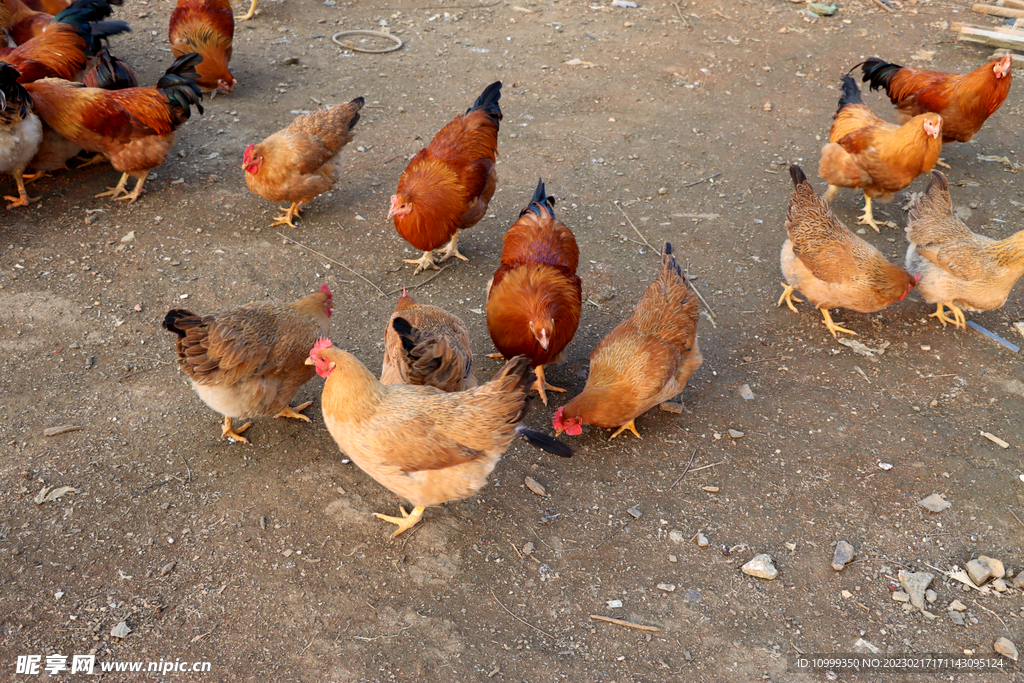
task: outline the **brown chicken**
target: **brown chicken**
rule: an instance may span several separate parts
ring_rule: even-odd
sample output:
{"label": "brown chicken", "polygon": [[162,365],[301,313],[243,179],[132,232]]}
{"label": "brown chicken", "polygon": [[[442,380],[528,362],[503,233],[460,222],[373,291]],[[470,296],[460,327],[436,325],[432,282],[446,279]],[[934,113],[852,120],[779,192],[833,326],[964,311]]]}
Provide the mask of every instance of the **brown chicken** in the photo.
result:
{"label": "brown chicken", "polygon": [[172,53],[176,58],[191,52],[199,53],[204,59],[195,67],[198,74],[197,83],[204,92],[212,92],[214,98],[219,93],[230,94],[237,83],[227,67],[231,57],[234,28],[234,19],[229,0],[178,0],[176,8],[171,15],[169,25],[169,40]]}
{"label": "brown chicken", "polygon": [[969,73],[960,75],[922,70],[885,62],[878,58],[871,58],[860,64],[865,82],[869,81],[872,91],[883,87],[901,115],[900,124],[914,117],[931,111],[942,116],[943,143],[970,141],[986,120],[996,112],[1006,99],[1012,80],[1012,56],[1008,54],[987,63]]}
{"label": "brown chicken", "polygon": [[353,129],[359,120],[359,110],[364,106],[364,97],[357,97],[346,104],[334,106],[298,116],[288,127],[270,136],[258,144],[249,144],[244,151],[242,167],[245,171],[245,182],[252,192],[272,202],[288,201],[292,204],[271,224],[294,226],[293,218],[299,215],[303,207],[320,194],[329,190],[338,180],[342,150],[354,137]]}
{"label": "brown chicken", "polygon": [[[60,79],[46,79],[26,85],[40,116],[47,125],[63,138],[85,150],[104,154],[122,175],[117,186],[95,197],[111,196],[112,200],[134,202],[139,196],[149,172],[163,163],[175,140],[175,130],[190,118],[192,105],[202,114],[201,94],[195,83],[194,63],[201,58],[195,53],[178,58],[159,80],[156,87],[137,87],[110,91]],[[126,186],[129,176],[137,179],[133,192],[127,193]]]}
{"label": "brown chicken", "polygon": [[88,42],[87,54],[91,55],[101,47],[101,39],[130,30],[126,22],[120,21],[104,21],[112,12],[111,5],[121,5],[123,0],[78,0],[53,14],[32,8],[21,0],[0,0],[7,13],[7,30],[16,45],[20,45],[42,34],[55,21],[76,26],[80,36]]}
{"label": "brown chicken", "polygon": [[481,220],[496,189],[497,175],[495,165],[497,137],[502,114],[498,102],[502,85],[500,81],[488,86],[464,115],[460,115],[439,131],[428,146],[413,157],[400,178],[396,194],[392,196],[388,219],[393,218],[398,233],[414,247],[424,252],[421,258],[405,262],[417,264],[414,275],[427,268],[437,268],[432,255],[433,251],[448,243],[440,258],[441,263],[452,256],[467,260],[457,249],[458,231],[469,229]]}
{"label": "brown chicken", "polygon": [[537,379],[533,386],[547,406],[546,390],[561,392],[565,391],[546,382],[543,366],[563,360],[565,349],[574,336],[579,323],[582,301],[581,279],[576,275],[579,254],[574,234],[555,217],[553,210],[554,199],[546,196],[544,183],[540,180],[530,203],[505,235],[501,263],[490,283],[486,308],[488,330],[495,346],[506,359],[522,354],[530,357]]}
{"label": "brown chicken", "polygon": [[930,171],[938,160],[942,144],[940,136],[944,123],[936,113],[922,114],[899,126],[880,120],[863,102],[854,78],[847,76],[842,79],[842,94],[830,133],[830,142],[823,147],[818,174],[830,184],[824,199],[830,203],[839,187],[862,188],[865,199],[865,210],[858,223],[871,225],[876,231],[880,229],[872,214],[872,198],[890,201],[894,193],[904,189],[920,174]]}
{"label": "brown chicken", "polygon": [[[924,195],[918,199],[909,213],[906,234],[910,243],[906,256],[906,268],[919,278],[918,291],[926,302],[937,305],[936,313],[929,314],[944,323],[966,328],[966,321],[962,309],[985,311],[1002,307],[1014,285],[1024,274],[1024,229],[1000,241],[973,233],[954,213],[947,179],[942,173],[933,171],[931,181]],[[950,308],[953,319],[945,314],[944,307]]]}
{"label": "brown chicken", "polygon": [[319,291],[289,304],[265,303],[250,303],[231,310],[202,316],[183,309],[172,309],[166,314],[161,326],[178,335],[176,346],[179,366],[191,379],[193,389],[208,406],[225,417],[221,437],[249,443],[242,435],[253,423],[248,423],[237,429],[233,427],[232,418],[264,416],[287,417],[310,421],[301,411],[310,406],[311,401],[291,409],[289,404],[299,388],[312,378],[314,371],[305,364],[309,349],[319,337],[327,334],[332,313],[332,292],[325,283]]}
{"label": "brown chicken", "polygon": [[564,431],[572,436],[580,434],[585,423],[616,430],[611,439],[627,429],[639,437],[634,420],[653,407],[679,394],[694,371],[700,367],[703,361],[696,337],[699,314],[698,298],[673,257],[671,244],[665,242],[658,277],[647,289],[630,317],[617,326],[599,342],[590,355],[590,370],[584,390],[554,414],[553,423],[557,435]]}
{"label": "brown chicken", "polygon": [[25,4],[29,6],[32,10],[42,11],[52,15],[56,15],[70,4],[67,0],[25,0]]}
{"label": "brown chicken", "polygon": [[782,248],[780,258],[782,272],[787,282],[777,305],[784,302],[795,312],[793,292],[798,290],[821,311],[826,326],[835,338],[838,332],[855,333],[834,323],[828,310],[832,308],[844,308],[866,313],[880,311],[896,301],[902,301],[914,287],[917,280],[901,267],[891,263],[874,247],[850,231],[833,213],[824,199],[819,198],[800,167],[795,165],[790,168],[794,188],[787,214],[786,226],[788,237]]}
{"label": "brown chicken", "polygon": [[[321,400],[325,424],[342,451],[366,473],[401,498],[409,500],[415,508],[409,513],[401,507],[402,518],[378,514],[374,516],[397,525],[392,539],[418,523],[426,508],[471,496],[480,489],[515,436],[527,401],[529,359],[520,355],[507,363],[490,382],[464,392],[446,393],[432,386],[382,385],[355,356],[332,345],[329,339],[318,340],[306,362],[316,366],[316,372],[326,379]],[[544,436],[552,444],[562,443]]]}
{"label": "brown chicken", "polygon": [[406,384],[433,386],[447,392],[462,391],[479,385],[472,372],[473,363],[469,333],[462,320],[441,308],[417,303],[403,291],[385,331],[385,354],[380,381],[385,385]]}

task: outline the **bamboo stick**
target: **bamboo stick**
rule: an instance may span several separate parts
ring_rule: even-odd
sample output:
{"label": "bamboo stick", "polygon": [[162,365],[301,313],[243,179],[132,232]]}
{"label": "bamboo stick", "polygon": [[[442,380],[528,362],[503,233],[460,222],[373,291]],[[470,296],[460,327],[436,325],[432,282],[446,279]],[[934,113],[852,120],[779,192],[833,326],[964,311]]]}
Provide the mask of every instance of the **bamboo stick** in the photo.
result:
{"label": "bamboo stick", "polygon": [[1015,9],[993,5],[978,3],[972,6],[972,10],[977,13],[1012,18],[1019,18],[1024,17],[1024,9]]}

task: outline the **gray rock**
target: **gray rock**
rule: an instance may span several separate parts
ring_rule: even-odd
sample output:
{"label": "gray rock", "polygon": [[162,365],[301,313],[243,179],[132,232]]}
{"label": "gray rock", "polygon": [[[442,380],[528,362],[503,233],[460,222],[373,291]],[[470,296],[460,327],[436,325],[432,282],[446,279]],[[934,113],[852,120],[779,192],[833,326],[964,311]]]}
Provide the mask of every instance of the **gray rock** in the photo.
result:
{"label": "gray rock", "polygon": [[112,628],[110,632],[110,636],[120,639],[127,637],[131,633],[131,629],[127,626],[126,622],[122,621]]}
{"label": "gray rock", "polygon": [[992,581],[990,585],[995,590],[1000,593],[1005,592],[1009,589],[1004,579],[998,578]]}
{"label": "gray rock", "polygon": [[680,544],[684,543],[684,539],[683,535],[680,531],[676,530],[672,530],[669,534],[669,539],[675,543]]}
{"label": "gray rock", "polygon": [[911,604],[919,610],[924,610],[925,606],[925,592],[934,577],[933,574],[926,572],[906,572],[901,570],[898,575],[901,584],[909,595]]}
{"label": "gray rock", "polygon": [[936,602],[938,596],[936,592],[930,589],[925,591],[925,598],[927,602],[931,604]]}
{"label": "gray rock", "polygon": [[967,573],[976,586],[981,586],[993,576],[991,568],[987,563],[983,562],[978,558],[968,562],[966,566]]}
{"label": "gray rock", "polygon": [[706,547],[709,545],[709,541],[706,536],[701,533],[698,533],[696,541],[699,547]]}
{"label": "gray rock", "polygon": [[919,501],[919,505],[932,512],[937,513],[944,511],[952,505],[947,501],[938,493],[934,493],[929,496]]}
{"label": "gray rock", "polygon": [[1019,571],[1013,579],[1012,585],[1014,589],[1020,590],[1024,590],[1024,571]]}
{"label": "gray rock", "polygon": [[831,564],[832,568],[836,571],[841,571],[852,559],[855,553],[854,547],[846,541],[839,541],[836,546]]}
{"label": "gray rock", "polygon": [[778,577],[779,573],[773,562],[772,558],[766,554],[758,554],[742,566],[741,570],[748,575],[769,580],[773,580]]}
{"label": "gray rock", "polygon": [[962,613],[954,611],[949,611],[947,612],[952,622],[960,626],[966,626],[966,621],[964,616]]}
{"label": "gray rock", "polygon": [[903,591],[894,591],[892,594],[892,599],[898,602],[907,603],[911,600],[909,594]]}
{"label": "gray rock", "polygon": [[954,599],[949,605],[947,609],[959,612],[963,612],[967,609],[966,605],[957,599]]}
{"label": "gray rock", "polygon": [[1001,637],[995,642],[993,647],[996,652],[1005,656],[1015,661],[1018,661],[1018,652],[1014,643],[1005,637]]}

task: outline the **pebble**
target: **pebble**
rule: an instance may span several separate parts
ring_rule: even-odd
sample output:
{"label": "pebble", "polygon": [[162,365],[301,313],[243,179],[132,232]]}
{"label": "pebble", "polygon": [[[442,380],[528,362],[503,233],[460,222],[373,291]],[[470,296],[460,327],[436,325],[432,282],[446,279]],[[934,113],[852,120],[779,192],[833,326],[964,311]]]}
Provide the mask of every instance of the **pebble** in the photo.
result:
{"label": "pebble", "polygon": [[909,595],[911,604],[918,609],[923,611],[925,606],[925,592],[928,586],[935,576],[927,572],[906,572],[901,570],[898,575],[900,583]]}
{"label": "pebble", "polygon": [[947,501],[938,493],[934,493],[929,496],[919,501],[919,505],[932,512],[937,513],[944,511],[952,505]]}
{"label": "pebble", "polygon": [[1018,661],[1018,652],[1014,643],[1005,637],[1000,637],[993,645],[995,651],[1015,661]]}
{"label": "pebble", "polygon": [[131,630],[123,620],[111,629],[110,636],[120,639],[127,637],[131,632]]}
{"label": "pebble", "polygon": [[963,614],[955,611],[949,611],[948,614],[951,620],[954,623],[960,626],[966,626],[966,621]]}
{"label": "pebble", "polygon": [[173,561],[168,563],[160,568],[159,572],[161,576],[166,576],[174,570],[177,562]]}
{"label": "pebble", "polygon": [[701,533],[698,533],[696,541],[699,547],[706,547],[709,545],[709,541],[705,535]]}
{"label": "pebble", "polygon": [[987,565],[991,570],[993,578],[999,579],[1006,576],[1006,571],[1003,563],[999,560],[981,554],[977,559]]}
{"label": "pebble", "polygon": [[966,568],[968,574],[973,582],[979,587],[991,578],[996,578],[1001,579],[1005,574],[1005,570],[1001,561],[982,555],[977,558],[968,562]]}
{"label": "pebble", "polygon": [[909,603],[910,597],[906,592],[900,591],[894,591],[892,594],[892,599],[898,602]]}
{"label": "pebble", "polygon": [[704,486],[703,485],[702,490],[709,493],[717,493],[721,490],[718,488],[720,487],[708,485],[710,486]]}
{"label": "pebble", "polygon": [[533,478],[527,475],[524,480],[526,487],[532,492],[540,496],[546,496],[546,488]]}
{"label": "pebble", "polygon": [[679,561],[678,560],[677,556],[673,554],[668,554],[668,558],[671,563],[675,563]]}
{"label": "pebble", "polygon": [[938,597],[937,593],[934,591],[930,589],[925,591],[925,598],[928,603],[932,604],[936,602]]}
{"label": "pebble", "polygon": [[966,611],[967,608],[966,605],[957,599],[954,599],[949,605],[947,609],[955,611],[960,612]]}
{"label": "pebble", "polygon": [[120,240],[123,243],[127,243],[132,241],[135,239],[136,235],[135,231],[130,231],[123,236]]}
{"label": "pebble", "polygon": [[522,549],[522,554],[527,557],[531,556],[536,548],[532,542],[526,542]]}
{"label": "pebble", "polygon": [[1003,579],[994,579],[990,584],[993,589],[1000,593],[1008,591],[1008,587]]}
{"label": "pebble", "polygon": [[631,507],[627,509],[627,513],[634,518],[639,518],[642,516],[642,512],[636,507]]}
{"label": "pebble", "polygon": [[297,57],[288,57],[281,61],[281,65],[297,65],[300,63],[300,59]]}
{"label": "pebble", "polygon": [[681,531],[675,530],[669,531],[669,539],[677,544],[683,544],[685,540],[683,535]]}
{"label": "pebble", "polygon": [[767,554],[756,554],[750,561],[742,565],[741,570],[748,575],[769,580],[773,580],[778,577],[779,573],[773,562],[772,558]]}
{"label": "pebble", "polygon": [[1020,590],[1024,590],[1024,571],[1020,571],[1013,579],[1012,585],[1014,589]]}
{"label": "pebble", "polygon": [[658,189],[657,193],[660,195],[665,195],[668,193],[668,189],[664,187],[662,187]]}
{"label": "pebble", "polygon": [[755,396],[748,384],[744,384],[739,387],[738,391],[740,396],[745,400],[754,400]]}
{"label": "pebble", "polygon": [[734,439],[738,439],[744,437],[745,433],[741,431],[730,428],[728,431],[730,437]]}
{"label": "pebble", "polygon": [[831,564],[832,568],[836,571],[841,571],[851,560],[855,553],[854,547],[846,541],[839,541],[836,546]]}
{"label": "pebble", "polygon": [[656,587],[660,590],[667,592],[674,592],[676,588],[675,584],[659,583]]}
{"label": "pebble", "polygon": [[621,600],[614,599],[616,600],[609,600],[605,602],[609,608],[621,608],[623,604]]}

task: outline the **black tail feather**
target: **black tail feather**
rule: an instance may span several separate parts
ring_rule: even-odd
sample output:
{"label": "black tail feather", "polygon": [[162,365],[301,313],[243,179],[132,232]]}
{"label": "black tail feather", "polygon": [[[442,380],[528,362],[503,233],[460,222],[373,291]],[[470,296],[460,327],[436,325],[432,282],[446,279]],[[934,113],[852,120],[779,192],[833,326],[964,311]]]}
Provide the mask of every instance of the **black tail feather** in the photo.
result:
{"label": "black tail feather", "polygon": [[161,327],[177,334],[179,338],[185,338],[187,329],[193,325],[183,327],[179,327],[179,323],[184,319],[189,318],[197,319],[194,313],[185,309],[170,309],[161,324]]}
{"label": "black tail feather", "polygon": [[794,186],[795,187],[807,182],[807,178],[801,167],[795,164],[790,167],[790,173]]}
{"label": "black tail feather", "polygon": [[861,92],[855,80],[849,76],[845,76],[841,78],[842,84],[841,95],[839,102],[837,113],[842,110],[842,108],[848,104],[863,104]]}
{"label": "black tail feather", "polygon": [[17,82],[21,75],[16,68],[0,60],[0,121],[6,121],[5,113],[9,104],[18,109],[17,116],[20,120],[26,118],[31,110],[32,98],[25,88]]}
{"label": "black tail feather", "polygon": [[898,70],[904,68],[900,65],[886,62],[880,58],[872,57],[858,65],[861,67],[863,76],[862,81],[866,82],[870,81],[870,89],[873,91],[883,87],[888,94],[892,78]]}
{"label": "black tail feather", "polygon": [[552,218],[556,218],[552,208],[555,204],[555,198],[546,195],[545,185],[539,177],[537,186],[528,206],[520,213],[520,217],[529,211],[539,216],[542,215],[542,206]]}
{"label": "black tail feather", "polygon": [[543,433],[528,428],[520,424],[516,429],[517,434],[529,443],[535,447],[560,457],[567,458],[572,457],[574,453],[572,449],[567,444],[560,440]]}
{"label": "black tail feather", "polygon": [[98,61],[93,68],[83,79],[88,85],[108,90],[118,90],[138,86],[138,81],[131,67],[124,61],[111,55],[106,47],[97,52]]}
{"label": "black tail feather", "polygon": [[484,110],[496,121],[502,120],[502,114],[498,101],[500,99],[502,83],[498,81],[487,86],[471,107],[467,109],[466,114],[478,110]]}
{"label": "black tail feather", "polygon": [[176,112],[182,122],[190,118],[190,105],[194,105],[201,114],[205,113],[201,104],[201,91],[196,83],[197,75],[195,68],[203,59],[198,53],[188,53],[175,60],[158,82],[157,86],[168,98],[172,107]]}

